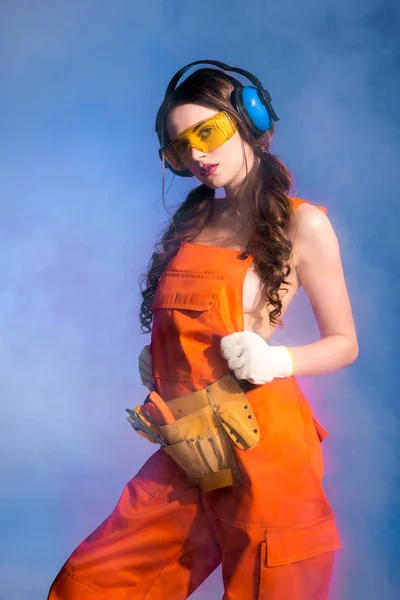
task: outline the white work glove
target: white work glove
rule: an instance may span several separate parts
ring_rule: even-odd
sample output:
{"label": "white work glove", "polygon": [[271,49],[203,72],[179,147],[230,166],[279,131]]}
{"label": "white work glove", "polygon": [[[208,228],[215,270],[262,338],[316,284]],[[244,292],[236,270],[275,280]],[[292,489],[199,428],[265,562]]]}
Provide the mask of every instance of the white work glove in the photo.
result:
{"label": "white work glove", "polygon": [[226,336],[221,339],[220,347],[222,356],[228,362],[228,366],[234,373],[237,379],[245,379],[254,384],[263,384],[271,381],[275,378],[279,378],[290,377],[294,371],[294,362],[291,354],[286,346],[269,346],[267,342],[259,335],[250,331],[245,331],[234,333]]}
{"label": "white work glove", "polygon": [[150,349],[150,345],[143,346],[143,348],[139,356],[138,363],[139,368],[139,372],[143,385],[147,387],[151,391],[155,391],[155,384],[153,376],[152,361],[151,353]]}

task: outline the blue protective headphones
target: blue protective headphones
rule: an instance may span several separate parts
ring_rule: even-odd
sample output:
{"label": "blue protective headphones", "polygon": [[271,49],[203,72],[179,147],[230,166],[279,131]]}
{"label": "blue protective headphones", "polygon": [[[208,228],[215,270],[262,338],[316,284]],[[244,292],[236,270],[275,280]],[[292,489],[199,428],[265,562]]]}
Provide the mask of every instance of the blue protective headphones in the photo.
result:
{"label": "blue protective headphones", "polygon": [[[173,77],[167,87],[164,100],[174,91],[179,80],[185,72],[193,66],[200,64],[208,64],[213,65],[224,71],[236,72],[250,80],[255,86],[245,86],[239,82],[235,87],[232,93],[231,98],[232,105],[249,128],[253,135],[257,138],[262,136],[270,127],[273,121],[278,121],[279,119],[271,105],[271,97],[268,91],[264,89],[260,80],[251,73],[242,69],[229,66],[222,62],[209,60],[192,62],[179,70]],[[161,148],[162,140],[162,135],[161,108],[156,119],[156,130]],[[191,177],[193,176],[189,169],[182,171],[176,171],[169,165],[167,161],[164,161],[167,168],[177,176],[186,177]],[[159,153],[162,161],[163,159],[162,152],[160,147]]]}

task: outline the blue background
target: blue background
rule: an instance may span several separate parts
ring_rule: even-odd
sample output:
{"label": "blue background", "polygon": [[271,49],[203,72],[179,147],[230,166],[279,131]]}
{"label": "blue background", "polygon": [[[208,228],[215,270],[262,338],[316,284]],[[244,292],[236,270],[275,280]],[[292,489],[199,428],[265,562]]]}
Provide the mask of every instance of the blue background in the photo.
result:
{"label": "blue background", "polygon": [[[359,339],[360,355],[353,365],[323,377],[298,378],[318,418],[331,434],[324,443],[326,462],[325,488],[336,512],[344,549],[337,555],[331,598],[335,600],[393,600],[400,597],[399,558],[399,409],[398,396],[399,282],[398,183],[399,129],[399,4],[394,0],[263,1],[205,0],[200,3],[179,0],[139,2],[94,0],[12,2],[0,1],[0,337],[0,456],[0,600],[43,600],[54,576],[73,548],[111,512],[126,482],[154,449],[132,432],[123,409],[141,402],[146,392],[139,379],[136,357],[150,336],[141,334],[137,315],[140,301],[138,282],[168,216],[161,202],[161,170],[153,124],[168,81],[181,66],[195,59],[216,59],[253,71],[271,93],[280,120],[272,147],[296,177],[296,195],[327,207],[338,236]],[[287,312],[285,330],[275,333],[272,343],[305,344],[318,339],[318,328],[304,292],[300,292]],[[167,179],[167,208],[171,212],[196,182]],[[222,597],[219,568],[192,597],[196,600]]]}

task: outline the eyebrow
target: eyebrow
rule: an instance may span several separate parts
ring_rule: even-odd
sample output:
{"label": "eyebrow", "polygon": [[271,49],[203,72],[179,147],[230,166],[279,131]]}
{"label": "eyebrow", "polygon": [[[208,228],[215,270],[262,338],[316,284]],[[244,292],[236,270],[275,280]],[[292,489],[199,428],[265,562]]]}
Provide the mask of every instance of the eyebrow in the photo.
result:
{"label": "eyebrow", "polygon": [[214,117],[216,115],[211,115],[211,116],[205,119],[194,125],[189,127],[182,132],[172,140],[172,142],[179,138],[183,135],[190,130],[194,132],[195,132],[207,121]]}
{"label": "eyebrow", "polygon": [[211,118],[211,117],[207,119],[205,119],[196,125],[191,128],[195,133],[206,121],[207,121]]}

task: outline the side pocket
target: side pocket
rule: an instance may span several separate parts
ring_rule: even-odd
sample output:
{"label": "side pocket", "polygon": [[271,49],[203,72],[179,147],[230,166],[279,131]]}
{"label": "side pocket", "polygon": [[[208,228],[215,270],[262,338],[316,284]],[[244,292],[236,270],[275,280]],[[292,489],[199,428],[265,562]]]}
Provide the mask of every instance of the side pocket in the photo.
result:
{"label": "side pocket", "polygon": [[311,426],[313,430],[312,438],[309,444],[310,449],[310,453],[311,465],[313,469],[316,473],[319,480],[322,482],[324,473],[324,461],[322,448],[321,444],[328,434],[327,430],[322,427],[322,426],[312,414],[312,421]]}
{"label": "side pocket", "polygon": [[[259,545],[260,551],[258,565],[260,569],[259,578],[258,600],[267,600],[270,596],[269,584],[277,578],[284,577],[285,570],[281,573],[273,568],[303,561],[317,557],[322,558],[313,562],[317,565],[310,572],[309,576],[302,581],[307,588],[302,589],[301,598],[321,598],[321,592],[329,582],[333,559],[332,552],[340,549],[340,542],[333,513],[323,518],[311,523],[291,527],[267,529],[264,533],[264,540]],[[296,579],[291,579],[294,575],[291,571],[286,570],[287,585],[285,585],[285,598],[298,597],[298,592]],[[305,569],[305,573],[309,567],[304,563],[297,568]],[[318,588],[319,593],[315,595]],[[276,570],[277,575],[273,575]]]}
{"label": "side pocket", "polygon": [[286,529],[267,530],[266,539],[266,565],[270,567],[283,565],[313,557],[326,552],[340,549],[340,542],[334,516],[334,513],[327,516],[314,522]]}
{"label": "side pocket", "polygon": [[324,472],[324,462],[322,448],[322,441],[328,436],[328,432],[319,422],[315,417],[312,409],[309,403],[300,390],[298,390],[299,398],[299,404],[304,430],[304,437],[307,445],[309,457],[309,463],[314,477],[321,483],[322,483]]}
{"label": "side pocket", "polygon": [[317,420],[313,415],[313,420],[314,424],[318,437],[321,443],[328,435],[328,432]]}
{"label": "side pocket", "polygon": [[[255,597],[259,600],[268,600],[275,591],[277,596],[289,599],[296,598],[327,600],[328,596],[334,560],[334,551],[338,549],[338,542],[330,550],[313,552],[311,556],[271,565],[269,557],[269,546],[268,539],[260,544],[260,551],[258,583],[258,592]],[[282,571],[281,566],[286,567]]]}

